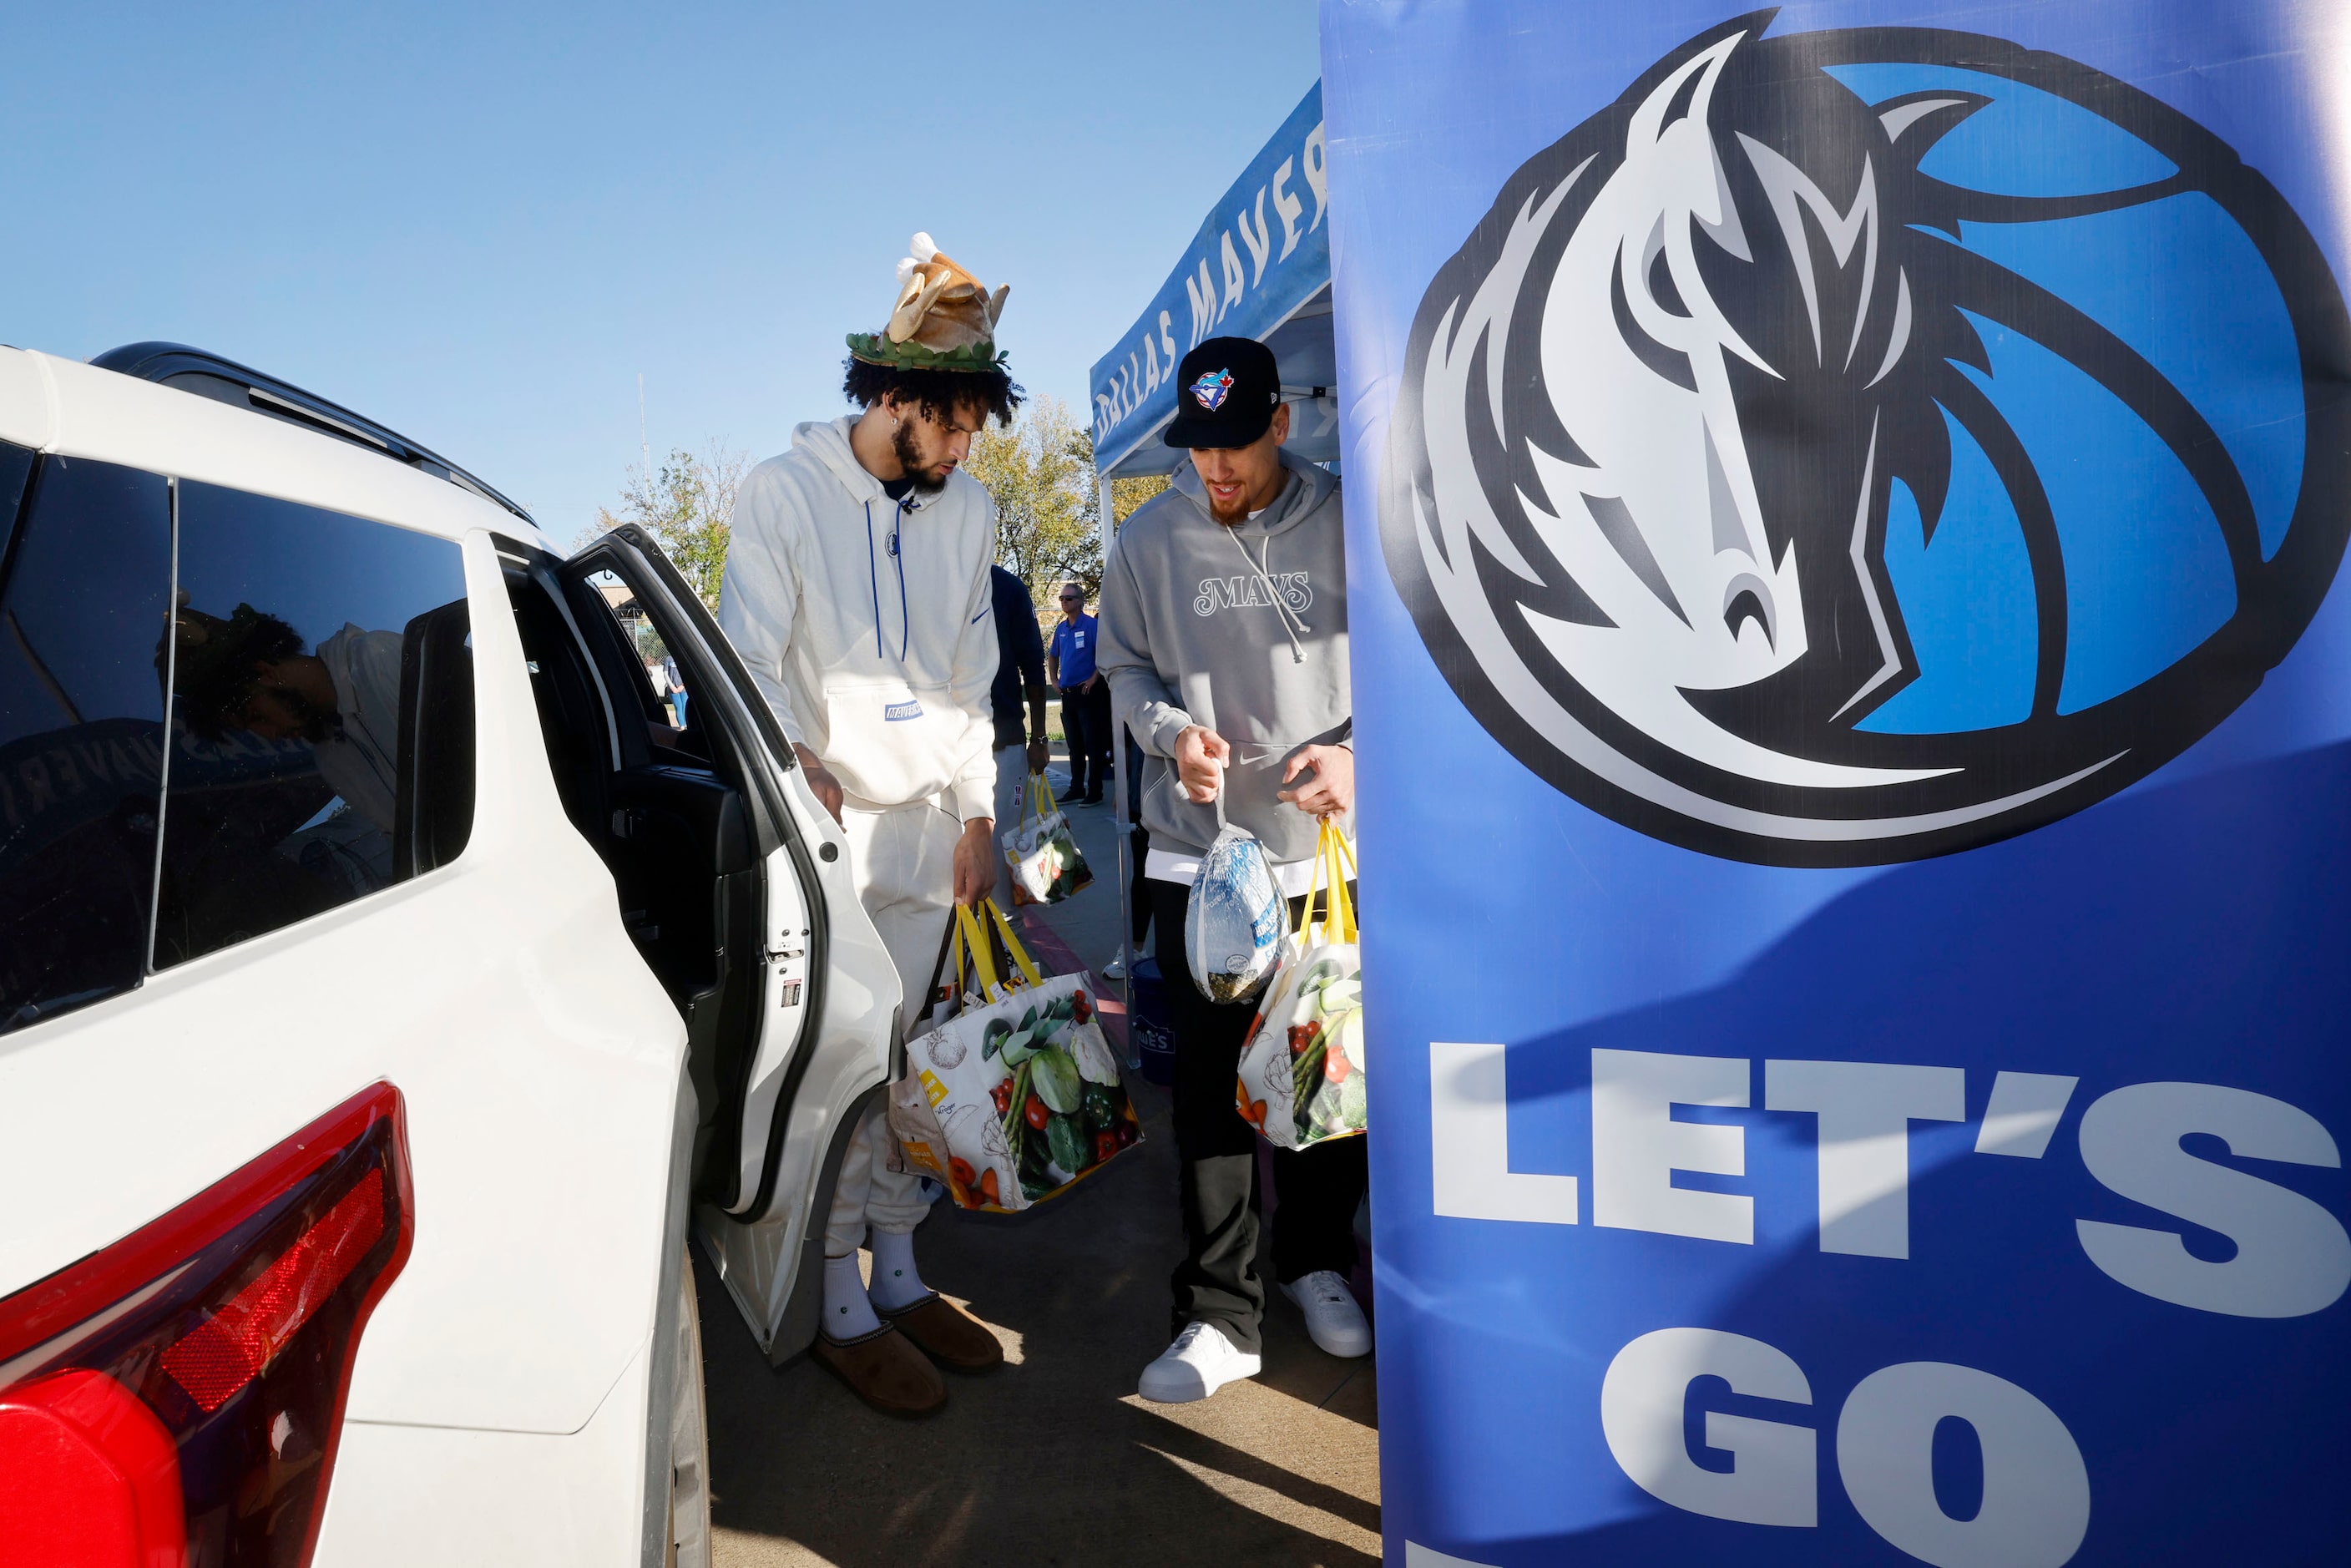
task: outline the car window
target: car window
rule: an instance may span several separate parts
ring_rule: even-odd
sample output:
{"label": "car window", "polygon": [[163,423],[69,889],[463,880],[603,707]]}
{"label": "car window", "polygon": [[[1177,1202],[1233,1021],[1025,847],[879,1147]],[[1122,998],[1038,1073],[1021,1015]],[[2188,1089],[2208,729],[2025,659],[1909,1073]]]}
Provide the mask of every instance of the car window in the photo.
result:
{"label": "car window", "polygon": [[462,563],[457,544],[371,521],[206,485],[182,483],[178,506],[177,606],[172,666],[172,752],[165,802],[153,962],[160,969],[378,891],[453,857],[471,828],[473,690]]}
{"label": "car window", "polygon": [[0,485],[16,484],[2,507],[13,523],[0,575],[0,1031],[21,1027],[137,985],[145,967],[153,883],[158,792],[162,765],[162,659],[171,565],[169,488],[162,477],[93,461],[47,458],[26,493],[30,454],[0,454]]}

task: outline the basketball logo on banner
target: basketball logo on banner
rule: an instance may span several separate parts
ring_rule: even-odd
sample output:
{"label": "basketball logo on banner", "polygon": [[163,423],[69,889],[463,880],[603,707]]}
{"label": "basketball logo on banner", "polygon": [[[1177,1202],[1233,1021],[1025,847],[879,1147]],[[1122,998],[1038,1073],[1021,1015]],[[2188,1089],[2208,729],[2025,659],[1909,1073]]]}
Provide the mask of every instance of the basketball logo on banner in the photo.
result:
{"label": "basketball logo on banner", "polygon": [[1390,571],[1441,672],[1489,733],[1555,788],[1642,833],[1724,857],[1783,865],[1872,865],[1953,852],[2030,830],[2096,802],[2179,755],[2240,706],[2301,637],[2336,572],[2351,514],[2351,324],[2320,250],[2283,196],[2210,131],[2144,93],[2081,64],[1975,34],[1876,27],[1762,37],[1763,13],[1689,41],[1517,172],[1418,308],[1393,425],[1380,526]]}

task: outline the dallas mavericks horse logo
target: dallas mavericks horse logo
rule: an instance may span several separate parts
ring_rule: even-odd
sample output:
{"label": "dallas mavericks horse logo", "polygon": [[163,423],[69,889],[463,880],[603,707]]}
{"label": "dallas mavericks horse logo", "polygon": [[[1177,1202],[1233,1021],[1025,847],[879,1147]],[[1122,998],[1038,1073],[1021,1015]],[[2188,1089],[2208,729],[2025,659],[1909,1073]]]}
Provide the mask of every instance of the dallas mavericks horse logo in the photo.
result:
{"label": "dallas mavericks horse logo", "polygon": [[2308,625],[2346,548],[2351,327],[2324,257],[2283,196],[2209,131],[2147,95],[2076,63],[1977,35],[1890,27],[1763,37],[1765,12],[1695,38],[1519,172],[1427,292],[1411,334],[1381,511],[1386,560],[1440,669],[1480,722],[1522,761],[1568,794],[1643,832],[1719,855],[1784,865],[1872,864],[1949,852],[2027,830],[2099,800],[2179,754],[2242,703]]}

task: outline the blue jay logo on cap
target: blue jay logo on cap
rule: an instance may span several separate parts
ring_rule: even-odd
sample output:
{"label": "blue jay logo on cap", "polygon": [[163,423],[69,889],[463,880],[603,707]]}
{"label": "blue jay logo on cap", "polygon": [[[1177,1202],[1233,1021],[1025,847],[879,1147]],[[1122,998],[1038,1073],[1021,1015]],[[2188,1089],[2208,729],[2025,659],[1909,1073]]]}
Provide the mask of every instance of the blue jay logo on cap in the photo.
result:
{"label": "blue jay logo on cap", "polygon": [[1190,390],[1195,400],[1206,410],[1213,412],[1218,409],[1229,394],[1234,380],[1229,369],[1224,369],[1204,374],[1196,380]]}
{"label": "blue jay logo on cap", "polygon": [[1642,833],[1722,857],[1783,865],[1878,865],[1963,850],[2040,827],[2104,800],[2177,757],[2241,705],[2302,636],[2333,581],[2351,528],[2351,410],[2331,382],[2351,356],[2344,304],[2321,250],[2283,194],[2208,128],[2092,68],[1980,35],[1916,27],[1760,35],[1766,12],[1716,26],[1663,57],[1610,106],[1524,163],[1424,297],[1407,348],[1379,515],[1386,560],[1420,632],[1465,706],[1513,755],[1569,797]]}

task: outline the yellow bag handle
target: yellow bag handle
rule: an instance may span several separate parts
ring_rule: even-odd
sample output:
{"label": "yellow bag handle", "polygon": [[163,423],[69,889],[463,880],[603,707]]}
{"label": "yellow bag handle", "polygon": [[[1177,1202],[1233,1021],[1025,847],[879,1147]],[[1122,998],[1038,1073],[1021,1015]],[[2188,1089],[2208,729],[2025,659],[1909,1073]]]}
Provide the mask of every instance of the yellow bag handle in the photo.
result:
{"label": "yellow bag handle", "polygon": [[1322,833],[1329,839],[1334,856],[1351,876],[1356,873],[1356,859],[1351,841],[1326,820],[1322,825]]}
{"label": "yellow bag handle", "polygon": [[1319,838],[1308,891],[1301,906],[1293,937],[1301,946],[1306,945],[1309,934],[1319,925],[1327,925],[1328,895],[1324,895],[1325,920],[1316,920],[1316,894],[1325,889],[1330,864],[1327,845]]}
{"label": "yellow bag handle", "polygon": [[1319,889],[1323,894],[1322,926],[1325,942],[1354,943],[1359,934],[1354,911],[1345,885],[1349,873],[1354,870],[1354,857],[1343,834],[1326,820],[1320,827],[1315,873],[1301,918],[1299,933],[1301,941],[1312,922],[1314,893]]}
{"label": "yellow bag handle", "polygon": [[1029,986],[1034,987],[1041,983],[1042,977],[1027,950],[1015,935],[1008,918],[991,898],[982,900],[981,907],[994,919],[1006,947]]}
{"label": "yellow bag handle", "polygon": [[[1298,908],[1298,940],[1304,944],[1310,931],[1320,931],[1325,943],[1348,943],[1354,938],[1354,911],[1347,904],[1347,883],[1338,849],[1338,836],[1325,821],[1314,841],[1314,873],[1307,883],[1307,899]],[[1322,894],[1322,911],[1313,906],[1316,894]]]}
{"label": "yellow bag handle", "polygon": [[1050,816],[1059,808],[1044,773],[1040,770],[1028,775],[1030,796],[1030,803],[1037,806],[1035,813],[1040,818]]}
{"label": "yellow bag handle", "polygon": [[959,1003],[967,993],[967,960],[966,945],[963,940],[960,924],[951,918],[949,928],[950,964],[949,976],[954,998]]}
{"label": "yellow bag handle", "polygon": [[[989,947],[976,914],[970,906],[958,904],[956,907],[958,940],[982,981],[982,998],[988,1001],[1000,1000],[1009,990],[998,978]],[[962,973],[958,967],[958,984]]]}
{"label": "yellow bag handle", "polygon": [[1346,883],[1358,874],[1353,846],[1343,832],[1334,827],[1330,829],[1333,845],[1334,885],[1344,923],[1344,940],[1352,944],[1359,940],[1360,933],[1353,896]]}

